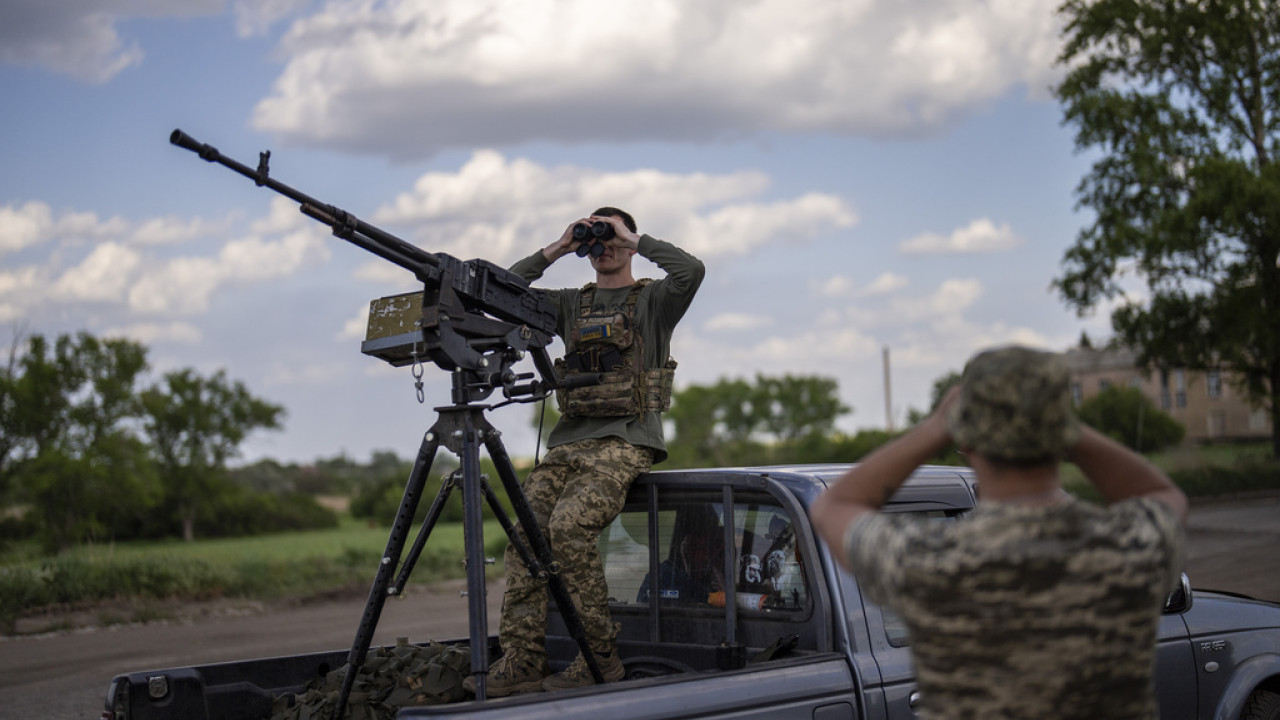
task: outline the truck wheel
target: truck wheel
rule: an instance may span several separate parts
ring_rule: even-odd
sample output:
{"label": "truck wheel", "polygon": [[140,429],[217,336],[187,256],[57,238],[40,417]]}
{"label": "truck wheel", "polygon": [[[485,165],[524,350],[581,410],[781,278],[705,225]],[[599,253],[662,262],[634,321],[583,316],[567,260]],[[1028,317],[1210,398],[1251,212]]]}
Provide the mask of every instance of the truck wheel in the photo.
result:
{"label": "truck wheel", "polygon": [[1250,696],[1241,715],[1241,720],[1280,720],[1280,694],[1266,689],[1257,689]]}

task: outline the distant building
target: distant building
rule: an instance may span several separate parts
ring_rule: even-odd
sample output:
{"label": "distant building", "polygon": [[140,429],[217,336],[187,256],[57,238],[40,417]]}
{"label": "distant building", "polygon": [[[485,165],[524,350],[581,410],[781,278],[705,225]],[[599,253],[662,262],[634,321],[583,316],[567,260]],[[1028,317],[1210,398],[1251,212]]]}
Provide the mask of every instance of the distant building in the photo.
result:
{"label": "distant building", "polygon": [[1237,391],[1228,380],[1230,374],[1222,371],[1164,370],[1149,371],[1136,366],[1136,352],[1123,349],[1098,349],[1079,347],[1064,352],[1071,374],[1071,391],[1076,406],[1111,386],[1137,388],[1157,406],[1185,427],[1187,441],[1197,441],[1271,439],[1271,423],[1267,411],[1251,405],[1246,395]]}

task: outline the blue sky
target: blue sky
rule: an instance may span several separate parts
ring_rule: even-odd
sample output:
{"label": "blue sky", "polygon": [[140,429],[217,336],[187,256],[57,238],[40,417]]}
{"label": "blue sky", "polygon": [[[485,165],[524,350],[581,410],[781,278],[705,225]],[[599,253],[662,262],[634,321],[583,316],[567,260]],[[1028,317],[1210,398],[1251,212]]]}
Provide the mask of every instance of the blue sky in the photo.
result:
{"label": "blue sky", "polygon": [[[1078,319],[1049,287],[1064,253],[1088,218],[1075,210],[1074,188],[1088,168],[1047,89],[1058,79],[1059,22],[1047,0],[809,0],[600,2],[589,0],[185,0],[21,0],[0,5],[0,261],[0,339],[78,331],[130,337],[149,346],[153,376],[175,369],[222,370],[289,411],[283,431],[259,434],[246,443],[244,457],[302,461],[344,453],[362,460],[377,448],[410,455],[449,393],[444,371],[427,369],[427,403],[418,404],[408,368],[394,369],[359,352],[368,300],[414,289],[409,273],[334,238],[281,197],[167,142],[176,127],[250,166],[270,148],[274,177],[430,250],[507,264],[553,241],[568,223],[604,203],[632,210],[642,231],[677,243],[704,259],[709,275],[674,341],[678,386],[758,373],[834,376],[852,413],[840,422],[846,431],[886,426],[883,350],[890,351],[892,422],[901,427],[910,408],[925,409],[932,382],[982,347],[1011,341],[1057,350],[1109,335],[1108,311]],[[493,412],[513,456],[534,454],[527,406]],[[551,268],[542,286],[576,286],[592,279],[587,263],[570,255]],[[637,275],[659,272],[640,261]]]}

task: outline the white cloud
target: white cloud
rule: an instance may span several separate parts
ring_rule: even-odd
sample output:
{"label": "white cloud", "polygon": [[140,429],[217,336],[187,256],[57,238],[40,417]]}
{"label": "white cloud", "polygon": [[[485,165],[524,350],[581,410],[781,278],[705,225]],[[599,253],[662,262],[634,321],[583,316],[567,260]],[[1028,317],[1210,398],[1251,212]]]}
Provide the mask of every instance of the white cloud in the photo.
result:
{"label": "white cloud", "polygon": [[849,298],[865,298],[891,294],[907,286],[909,282],[907,277],[891,272],[883,272],[864,287],[858,287],[854,280],[844,275],[837,275],[821,279],[816,279],[810,282],[811,291],[819,297],[832,299]]}
{"label": "white cloud", "polygon": [[224,0],[37,0],[11,0],[0,4],[0,63],[38,66],[94,84],[105,83],[119,73],[144,61],[144,52],[136,42],[128,42],[120,37],[116,26],[122,18],[178,16],[213,13],[222,9]]}
{"label": "white cloud", "polygon": [[19,250],[42,243],[51,237],[53,223],[51,210],[46,203],[31,200],[20,207],[8,206],[0,207],[0,254]]}
{"label": "white cloud", "polygon": [[810,288],[817,296],[827,298],[838,298],[851,296],[855,290],[856,284],[851,278],[843,275],[837,275],[826,278],[810,280]]}
{"label": "white cloud", "polygon": [[272,26],[294,14],[311,4],[311,0],[236,0],[232,7],[236,20],[237,34],[241,37],[249,37],[265,34]]}
{"label": "white cloud", "polygon": [[190,315],[204,312],[208,309],[209,299],[215,289],[219,286],[221,279],[217,263],[213,259],[184,257],[172,260],[150,269],[139,278],[128,293],[128,304],[131,309],[140,313]]}
{"label": "white cloud", "polygon": [[344,322],[341,332],[340,330],[333,339],[340,342],[347,342],[353,340],[364,341],[366,334],[368,325],[369,309],[369,304],[363,304],[355,316]]}
{"label": "white cloud", "polygon": [[0,272],[0,298],[7,295],[20,296],[25,295],[39,288],[44,282],[44,274],[41,269],[34,266],[27,266],[11,271]]}
{"label": "white cloud", "polygon": [[216,257],[181,257],[149,267],[129,290],[128,301],[130,308],[139,312],[163,314],[193,314],[206,312],[213,293],[224,285],[263,281],[292,275],[304,267],[326,262],[331,255],[324,243],[324,234],[313,228],[294,232],[274,241],[252,236],[227,242]]}
{"label": "white cloud", "polygon": [[170,216],[147,220],[132,230],[130,237],[131,242],[140,245],[172,245],[225,232],[229,226],[228,222],[213,223],[202,218],[184,219]]}
{"label": "white cloud", "polygon": [[716,315],[705,322],[704,329],[711,331],[723,331],[756,330],[773,325],[773,318],[756,314],[728,312]]}
{"label": "white cloud", "polygon": [[[626,198],[625,209],[634,215],[641,232],[649,231],[660,237],[678,238],[680,246],[702,258],[740,254],[774,241],[799,241],[833,229],[852,226],[858,219],[841,198],[813,192],[793,199],[768,202],[748,202],[768,189],[769,177],[757,172],[675,174],[646,169],[612,172],[569,166],[547,167],[524,158],[508,159],[494,150],[477,151],[456,173],[434,172],[421,176],[411,192],[404,193],[374,214],[375,222],[413,226],[415,240],[424,247],[464,258],[480,256],[502,265],[530,253],[529,237],[546,237],[545,244],[554,239],[547,228],[559,229],[598,206],[621,204],[617,198]],[[375,271],[360,269],[361,276],[373,280]]]}
{"label": "white cloud", "polygon": [[288,64],[252,117],[254,127],[295,141],[371,152],[399,158],[427,155],[443,148],[489,146],[542,140],[611,142],[639,137],[679,141],[701,141],[744,132],[775,131],[899,135],[932,131],[1018,87],[1041,95],[1057,75],[1053,65],[1059,49],[1056,0],[848,0],[762,0],[748,4],[726,0],[621,0],[604,4],[588,0],[389,0],[333,3],[293,24],[280,45]]}
{"label": "white cloud", "polygon": [[885,272],[875,278],[860,294],[864,297],[889,294],[905,287],[909,284],[909,280],[904,276],[889,272]]}
{"label": "white cloud", "polygon": [[105,302],[119,301],[124,297],[133,275],[143,261],[138,252],[118,243],[108,242],[99,245],[78,265],[67,270],[55,283],[52,289],[54,297],[67,300]]}
{"label": "white cloud", "polygon": [[967,226],[955,230],[947,236],[925,233],[906,240],[899,245],[899,251],[908,254],[965,254],[999,252],[1015,248],[1023,244],[1023,240],[1014,233],[1007,222],[997,226],[988,218],[980,218],[973,221]]}
{"label": "white cloud", "polygon": [[164,341],[190,345],[198,345],[203,339],[203,333],[196,326],[186,322],[177,321],[166,323],[152,323],[144,322],[109,328],[105,329],[102,334],[106,336],[124,336],[146,345],[151,345]]}

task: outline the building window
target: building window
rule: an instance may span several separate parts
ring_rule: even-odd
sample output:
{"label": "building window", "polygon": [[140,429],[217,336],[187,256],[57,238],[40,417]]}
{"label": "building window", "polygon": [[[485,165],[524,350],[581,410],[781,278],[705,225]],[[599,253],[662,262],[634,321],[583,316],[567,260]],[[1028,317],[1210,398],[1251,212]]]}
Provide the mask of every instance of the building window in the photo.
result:
{"label": "building window", "polygon": [[1220,398],[1222,393],[1222,384],[1220,372],[1216,370],[1209,370],[1206,376],[1206,385],[1208,397],[1215,399]]}
{"label": "building window", "polygon": [[1185,408],[1187,403],[1185,376],[1184,370],[1176,370],[1174,374],[1176,394],[1175,392],[1176,406],[1179,408]]}
{"label": "building window", "polygon": [[1071,382],[1071,396],[1073,405],[1078,406],[1083,402],[1083,393],[1081,384],[1078,382]]}
{"label": "building window", "polygon": [[1142,379],[1139,377],[1134,377],[1129,380],[1129,387],[1136,389],[1141,389],[1142,385]]}
{"label": "building window", "polygon": [[1112,384],[1109,379],[1099,379],[1099,388],[1100,392],[1104,392],[1110,388]]}
{"label": "building window", "polygon": [[1169,388],[1169,378],[1167,370],[1160,370],[1160,399],[1161,407],[1164,411],[1170,409],[1172,404],[1171,399],[1171,394]]}

